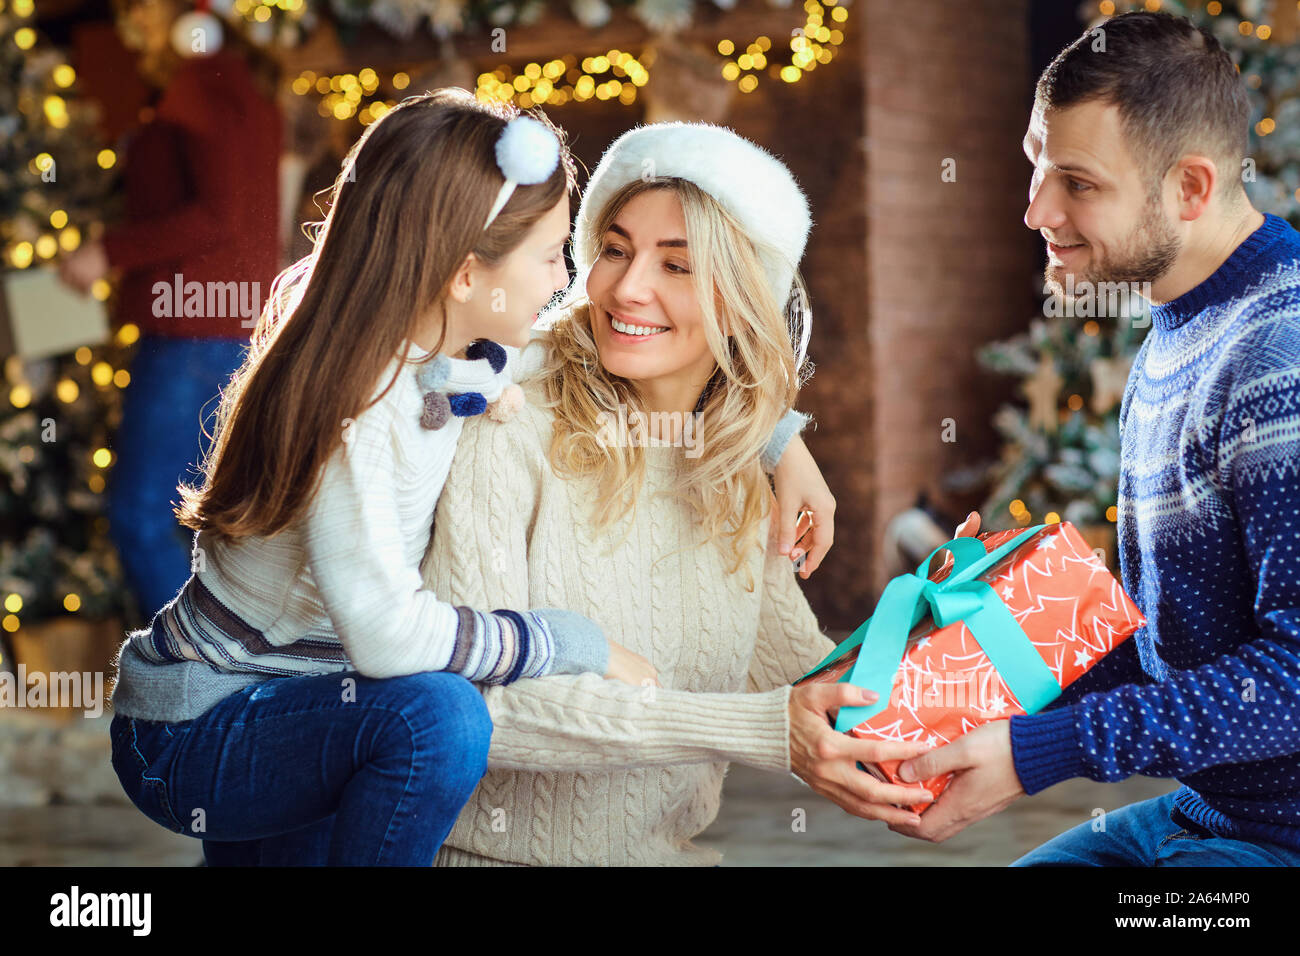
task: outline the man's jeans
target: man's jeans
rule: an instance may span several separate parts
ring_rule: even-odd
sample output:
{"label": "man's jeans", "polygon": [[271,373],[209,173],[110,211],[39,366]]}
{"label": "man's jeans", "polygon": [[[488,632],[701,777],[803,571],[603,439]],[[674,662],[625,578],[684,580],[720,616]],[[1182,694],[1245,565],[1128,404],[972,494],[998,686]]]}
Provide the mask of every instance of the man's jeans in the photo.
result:
{"label": "man's jeans", "polygon": [[1129,805],[1104,816],[1104,830],[1093,830],[1095,821],[1081,824],[1040,846],[1011,864],[1017,866],[1223,867],[1230,866],[1300,866],[1300,851],[1271,843],[1253,842],[1216,836],[1186,820],[1181,825],[1171,818],[1174,792],[1163,796]]}
{"label": "man's jeans", "polygon": [[119,553],[125,577],[139,605],[139,612],[147,619],[174,597],[191,575],[192,532],[181,526],[172,511],[179,483],[201,484],[200,463],[208,442],[203,433],[213,434],[220,390],[242,363],[248,341],[230,339],[190,339],[143,335],[130,368],[131,380],[124,393],[122,420],[111,442],[117,460],[110,474],[106,506],[110,524],[109,533]]}
{"label": "man's jeans", "polygon": [[461,675],[434,671],[380,680],[342,671],[328,675],[272,678],[234,693],[194,720],[168,723],[114,716],[111,727],[113,766],[130,800],[147,816],[173,832],[202,839],[208,865],[429,865],[486,769],[492,726],[482,694]]}

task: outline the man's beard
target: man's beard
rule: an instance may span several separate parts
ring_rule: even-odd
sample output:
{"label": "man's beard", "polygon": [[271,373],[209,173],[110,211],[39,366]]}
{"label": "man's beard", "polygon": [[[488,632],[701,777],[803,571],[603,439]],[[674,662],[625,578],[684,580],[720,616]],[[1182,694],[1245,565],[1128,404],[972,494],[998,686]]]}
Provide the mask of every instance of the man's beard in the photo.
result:
{"label": "man's beard", "polygon": [[[1154,197],[1149,197],[1142,218],[1122,246],[1119,254],[1113,258],[1107,257],[1097,262],[1091,261],[1084,272],[1074,274],[1073,285],[1077,288],[1083,283],[1091,283],[1093,287],[1101,283],[1143,284],[1156,282],[1171,269],[1181,250],[1181,243],[1177,235],[1161,214],[1158,202]],[[1065,296],[1066,290],[1062,283],[1066,274],[1065,267],[1049,263],[1044,272],[1044,278],[1050,292],[1058,296]]]}

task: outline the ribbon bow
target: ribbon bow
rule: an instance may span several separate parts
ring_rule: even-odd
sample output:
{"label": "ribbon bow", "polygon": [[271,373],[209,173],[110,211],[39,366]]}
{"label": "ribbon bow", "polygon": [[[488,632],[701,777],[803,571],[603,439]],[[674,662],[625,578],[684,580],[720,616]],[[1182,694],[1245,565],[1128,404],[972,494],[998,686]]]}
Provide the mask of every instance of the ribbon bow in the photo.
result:
{"label": "ribbon bow", "polygon": [[[978,538],[958,537],[936,548],[913,572],[890,580],[872,616],[804,677],[810,676],[859,646],[857,661],[840,680],[881,694],[875,705],[839,708],[836,731],[845,732],[884,711],[889,704],[890,692],[904,656],[910,631],[928,614],[940,628],[962,620],[1027,713],[1038,712],[1062,692],[1051,671],[1030,642],[1027,635],[990,586],[978,577],[1048,525],[1039,525],[1024,531],[990,553]],[[953,552],[954,568],[941,582],[930,581],[927,574],[931,560],[944,549]]]}

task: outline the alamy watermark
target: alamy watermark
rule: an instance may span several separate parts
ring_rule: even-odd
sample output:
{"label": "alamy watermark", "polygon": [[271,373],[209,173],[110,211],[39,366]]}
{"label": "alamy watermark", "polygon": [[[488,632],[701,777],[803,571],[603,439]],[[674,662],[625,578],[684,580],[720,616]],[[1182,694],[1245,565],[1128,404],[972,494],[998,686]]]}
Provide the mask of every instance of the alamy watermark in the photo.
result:
{"label": "alamy watermark", "polygon": [[697,458],[702,452],[702,412],[670,412],[629,410],[625,404],[620,403],[617,412],[601,412],[598,417],[597,441],[604,447],[682,447],[686,458]]}
{"label": "alamy watermark", "polygon": [[36,671],[28,675],[25,664],[19,662],[16,675],[8,671],[0,671],[0,708],[60,708],[83,709],[85,717],[99,717],[103,712],[103,672],[52,672]]}
{"label": "alamy watermark", "polygon": [[1044,286],[1043,315],[1048,318],[1075,317],[1089,318],[1100,317],[1130,318],[1136,328],[1144,328],[1150,321],[1151,282],[1092,282],[1088,280],[1075,281],[1073,273],[1066,273],[1062,284],[1047,282]]}
{"label": "alamy watermark", "polygon": [[225,317],[240,316],[243,320],[242,327],[253,328],[261,312],[260,282],[184,281],[182,273],[175,273],[171,284],[161,281],[154,283],[152,290],[154,296],[153,315],[160,318]]}

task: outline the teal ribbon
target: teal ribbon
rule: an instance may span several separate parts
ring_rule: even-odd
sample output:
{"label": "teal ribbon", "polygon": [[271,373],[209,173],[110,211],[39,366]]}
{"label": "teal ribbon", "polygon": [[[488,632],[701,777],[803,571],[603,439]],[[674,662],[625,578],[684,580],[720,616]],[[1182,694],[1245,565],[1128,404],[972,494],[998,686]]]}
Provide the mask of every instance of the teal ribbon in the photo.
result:
{"label": "teal ribbon", "polygon": [[[874,705],[840,707],[835,730],[845,732],[884,711],[889,704],[890,692],[904,656],[909,632],[929,614],[940,628],[963,620],[1004,681],[1028,714],[1039,711],[1062,693],[1057,681],[1018,623],[990,586],[977,578],[1047,525],[1040,525],[1027,529],[990,553],[980,540],[972,537],[958,537],[935,549],[913,572],[893,578],[885,589],[873,615],[804,677],[810,676],[856,647],[860,647],[854,666],[839,681],[876,691],[881,697]],[[953,552],[954,568],[942,582],[930,581],[927,575],[931,560],[944,549]]]}

